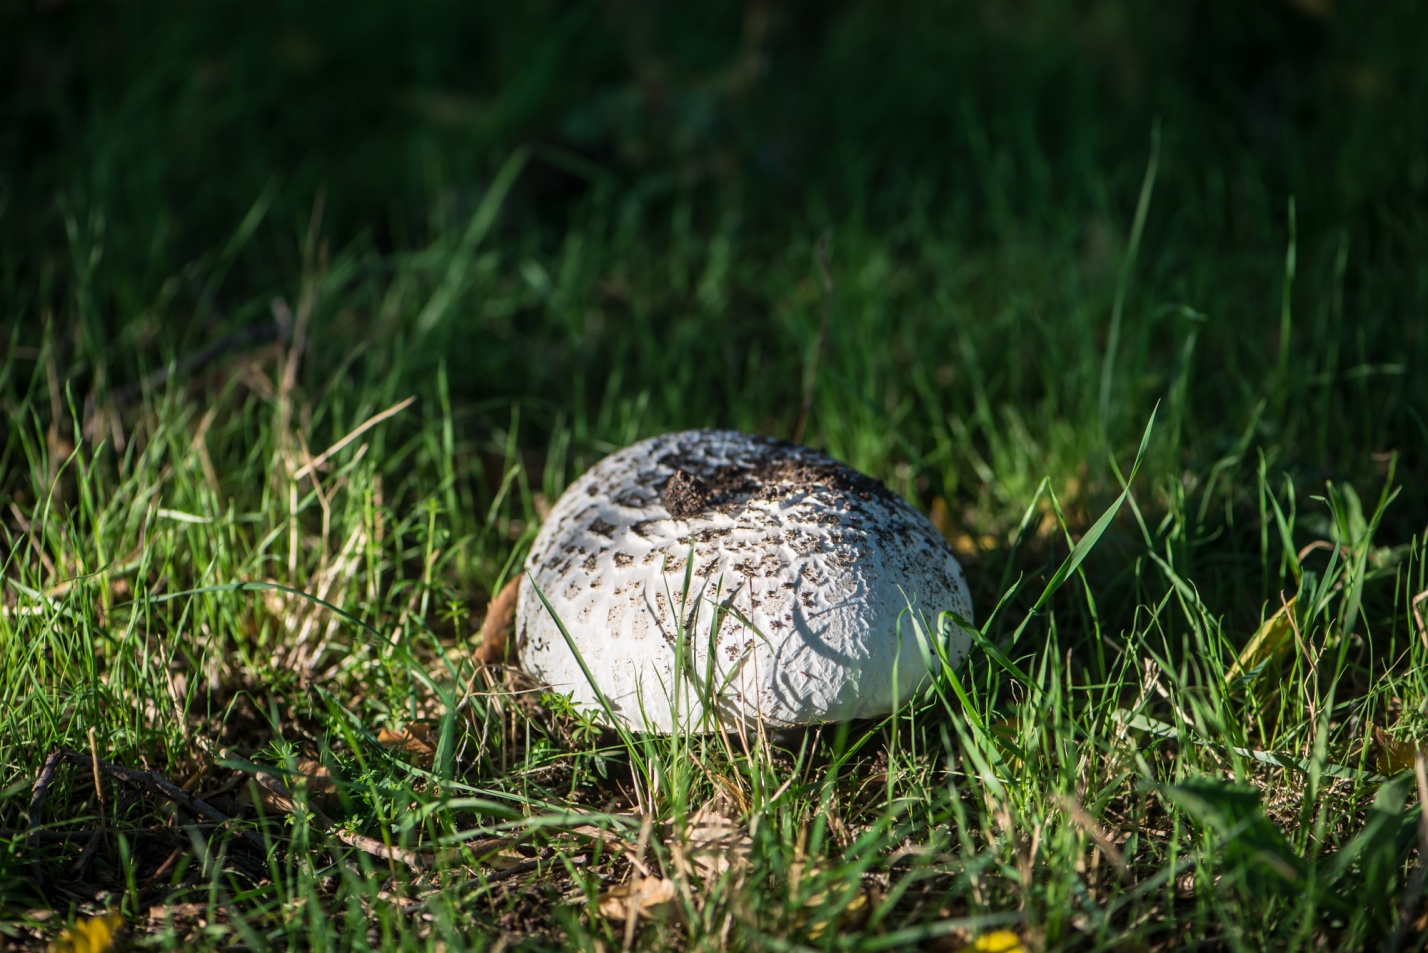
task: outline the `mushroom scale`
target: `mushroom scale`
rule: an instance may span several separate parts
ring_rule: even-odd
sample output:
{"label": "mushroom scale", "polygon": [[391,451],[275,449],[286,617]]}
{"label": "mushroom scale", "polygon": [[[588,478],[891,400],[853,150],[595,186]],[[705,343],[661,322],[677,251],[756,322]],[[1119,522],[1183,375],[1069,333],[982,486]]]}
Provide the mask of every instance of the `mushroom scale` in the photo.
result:
{"label": "mushroom scale", "polygon": [[615,717],[634,729],[663,732],[714,728],[706,712],[732,728],[759,721],[781,727],[887,714],[922,685],[932,660],[925,640],[941,630],[954,665],[969,651],[972,639],[955,624],[937,624],[944,609],[971,620],[970,595],[957,560],[936,527],[882,484],[817,451],[761,436],[728,431],[696,430],[653,437],[608,456],[575,481],[552,508],[527,558],[518,596],[517,648],[524,668],[585,710],[599,713],[607,704]]}

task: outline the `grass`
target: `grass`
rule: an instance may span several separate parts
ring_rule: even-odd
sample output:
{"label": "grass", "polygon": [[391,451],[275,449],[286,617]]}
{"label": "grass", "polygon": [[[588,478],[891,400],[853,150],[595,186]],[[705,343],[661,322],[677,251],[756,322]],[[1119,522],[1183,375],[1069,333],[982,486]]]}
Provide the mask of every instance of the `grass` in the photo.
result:
{"label": "grass", "polygon": [[[107,47],[98,13],[70,11],[75,71],[115,69],[126,79],[60,121],[16,93],[7,109],[53,133],[0,181],[0,943],[32,949],[105,910],[121,916],[120,941],[147,949],[958,949],[1010,929],[1026,950],[1421,948],[1424,932],[1421,808],[1428,732],[1428,247],[1411,45],[1344,11],[1319,38],[1323,103],[1359,96],[1350,110],[1284,108],[1282,134],[1226,124],[1187,73],[1151,80],[1114,123],[1113,82],[1075,58],[1061,14],[1032,4],[1009,26],[973,25],[997,56],[969,53],[954,69],[1004,80],[972,86],[948,132],[910,122],[905,154],[885,157],[877,112],[849,91],[865,83],[890,116],[912,115],[945,93],[918,66],[942,49],[912,4],[888,30],[837,7],[826,36],[804,41],[774,25],[767,87],[746,95],[701,83],[699,35],[742,35],[719,17],[649,27],[668,42],[678,134],[632,159],[621,137],[659,128],[646,115],[596,143],[551,132],[558,104],[630,101],[607,35],[636,35],[587,11],[499,24],[542,56],[490,63],[507,97],[455,132],[439,110],[470,108],[384,78],[422,106],[369,135],[346,111],[324,117],[315,165],[304,156],[302,110],[257,135],[284,85],[257,81],[272,36],[216,16],[170,21]],[[977,650],[891,718],[800,733],[617,735],[540,691],[512,667],[478,667],[472,644],[490,598],[518,571],[544,509],[603,454],[646,435],[686,426],[727,426],[789,436],[802,418],[804,380],[815,377],[806,441],[885,481],[937,521],[964,559],[979,623]],[[302,72],[307,16],[289,11],[281,65],[325,96],[391,31],[375,12],[326,33],[326,69]],[[1174,31],[1131,14],[1076,25],[1075,40],[1120,56],[1162,55]],[[882,41],[915,34],[889,86],[849,65]],[[795,184],[760,170],[766,136],[804,137]],[[1323,92],[1368,51],[1394,95]],[[557,82],[538,71],[584,30],[591,50]],[[200,186],[224,149],[238,148],[230,181]],[[230,59],[215,66],[197,51],[212,35],[231,39]],[[807,63],[834,91],[809,91],[787,63]],[[251,79],[205,94],[209,67]],[[818,240],[829,226],[827,320]],[[444,70],[441,30],[417,31]],[[207,128],[248,130],[237,148]]]}

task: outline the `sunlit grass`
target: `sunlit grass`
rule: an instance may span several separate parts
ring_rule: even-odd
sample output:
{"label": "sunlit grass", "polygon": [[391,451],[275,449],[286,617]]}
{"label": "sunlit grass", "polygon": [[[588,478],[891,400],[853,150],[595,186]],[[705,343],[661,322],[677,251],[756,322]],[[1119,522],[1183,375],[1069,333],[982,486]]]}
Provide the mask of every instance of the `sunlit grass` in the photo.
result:
{"label": "sunlit grass", "polygon": [[[328,232],[319,195],[300,224],[270,220],[273,193],[261,190],[220,244],[160,281],[138,267],[115,194],[67,198],[65,258],[46,264],[46,287],[6,270],[0,378],[0,930],[21,946],[39,947],[73,923],[117,911],[123,941],[164,949],[997,949],[1350,949],[1407,945],[1423,916],[1420,817],[1428,720],[1424,464],[1427,341],[1404,316],[1422,313],[1421,224],[1409,218],[1369,240],[1299,215],[1248,174],[1228,197],[1182,172],[1167,197],[1157,179],[1185,157],[1172,125],[1115,173],[1078,168],[1077,200],[1024,209],[1030,166],[1061,160],[974,136],[987,222],[914,179],[887,184],[906,216],[792,209],[774,225],[744,226],[737,195],[592,186],[556,217],[506,220],[530,168],[518,152],[459,216],[443,205],[426,238],[390,246]],[[675,427],[729,426],[787,437],[797,427],[825,300],[815,243],[832,217],[832,298],[806,438],[931,512],[964,561],[977,613],[976,650],[888,719],[801,731],[615,732],[506,664],[478,665],[473,640],[490,601],[519,571],[543,515],[568,483],[611,449]],[[1217,215],[1254,226],[1226,242]]]}

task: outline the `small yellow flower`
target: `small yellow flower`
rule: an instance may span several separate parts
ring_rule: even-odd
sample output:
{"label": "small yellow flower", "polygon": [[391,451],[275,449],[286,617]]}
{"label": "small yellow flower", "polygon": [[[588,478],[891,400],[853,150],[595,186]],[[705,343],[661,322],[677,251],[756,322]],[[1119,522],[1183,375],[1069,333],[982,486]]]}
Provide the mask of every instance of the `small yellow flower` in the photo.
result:
{"label": "small yellow flower", "polygon": [[997,930],[977,937],[969,949],[978,953],[1027,953],[1026,949],[1022,944],[1020,937],[1012,930]]}
{"label": "small yellow flower", "polygon": [[64,931],[47,946],[48,953],[104,953],[112,948],[115,935],[124,922],[121,915],[116,909],[99,916],[80,920]]}

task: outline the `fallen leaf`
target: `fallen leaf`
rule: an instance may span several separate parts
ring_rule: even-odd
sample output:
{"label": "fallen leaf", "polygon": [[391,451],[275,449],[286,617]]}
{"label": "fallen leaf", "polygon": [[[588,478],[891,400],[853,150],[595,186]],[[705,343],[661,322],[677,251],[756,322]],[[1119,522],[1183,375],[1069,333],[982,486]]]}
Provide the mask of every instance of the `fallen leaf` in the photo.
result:
{"label": "fallen leaf", "polygon": [[1413,767],[1420,750],[1416,744],[1392,738],[1384,728],[1373,725],[1373,736],[1377,747],[1376,766],[1380,774],[1392,775]]}
{"label": "fallen leaf", "polygon": [[[266,809],[292,815],[296,811],[293,788],[301,784],[305,785],[308,806],[322,812],[332,809],[337,803],[337,789],[336,784],[328,768],[316,759],[301,758],[294,761],[294,771],[281,777],[264,771],[254,771],[251,776],[257,787],[259,803]],[[250,789],[245,789],[238,797],[239,803],[246,806],[251,803]]]}
{"label": "fallen leaf", "polygon": [[976,953],[1026,953],[1026,949],[1017,933],[1010,930],[997,930],[977,937],[969,948]]}
{"label": "fallen leaf", "polygon": [[1294,631],[1293,614],[1296,597],[1285,601],[1279,609],[1261,624],[1225,675],[1226,681],[1231,683],[1244,676],[1252,676],[1260,666],[1278,656],[1291,644]]}
{"label": "fallen leaf", "polygon": [[435,740],[434,733],[428,725],[414,722],[402,731],[393,731],[383,728],[378,731],[377,740],[384,747],[418,767],[429,770],[435,762]]}
{"label": "fallen leaf", "polygon": [[102,953],[113,947],[115,935],[123,924],[122,915],[116,910],[111,910],[102,915],[77,921],[48,944],[47,950],[51,953]]}
{"label": "fallen leaf", "polygon": [[295,761],[296,776],[290,776],[290,784],[300,779],[305,784],[308,797],[323,802],[323,807],[329,807],[337,792],[336,783],[329,769],[318,760],[309,758],[300,758]]}
{"label": "fallen leaf", "polygon": [[512,623],[517,599],[519,576],[510,580],[491,600],[479,632],[479,642],[474,654],[477,661],[482,664],[498,664],[507,660],[509,646],[509,633]]}
{"label": "fallen leaf", "polygon": [[673,856],[682,856],[687,862],[681,870],[686,876],[693,870],[706,880],[716,878],[730,870],[747,865],[752,846],[752,840],[739,824],[711,809],[702,808],[690,816],[685,832],[684,850]]}
{"label": "fallen leaf", "polygon": [[598,909],[608,919],[624,921],[633,917],[646,917],[672,902],[676,895],[672,880],[660,877],[646,877],[635,871],[630,881],[617,885],[602,893],[598,901]]}
{"label": "fallen leaf", "polygon": [[200,920],[200,925],[204,925],[203,918],[208,910],[208,904],[193,902],[180,902],[180,903],[157,905],[149,909],[148,916],[151,923],[161,923],[168,919]]}
{"label": "fallen leaf", "polygon": [[[842,930],[861,925],[870,911],[871,906],[868,894],[860,889],[834,917],[816,921],[809,925],[807,936],[810,941],[817,941],[826,934],[831,926]],[[824,901],[823,894],[817,894],[808,901],[809,906],[821,905]]]}

